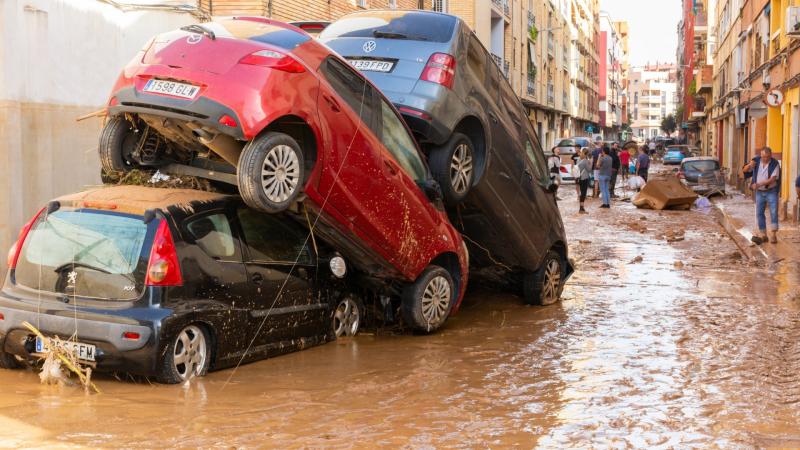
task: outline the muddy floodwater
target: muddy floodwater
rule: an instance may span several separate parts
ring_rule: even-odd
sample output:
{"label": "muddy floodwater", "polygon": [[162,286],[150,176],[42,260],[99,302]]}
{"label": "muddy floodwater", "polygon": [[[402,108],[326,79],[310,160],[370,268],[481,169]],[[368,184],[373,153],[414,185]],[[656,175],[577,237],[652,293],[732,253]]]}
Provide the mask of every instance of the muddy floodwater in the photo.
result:
{"label": "muddy floodwater", "polygon": [[572,187],[563,188],[560,203],[579,270],[567,285],[562,303],[549,307],[525,307],[518,297],[484,288],[472,289],[460,314],[450,320],[442,332],[427,336],[359,336],[231,370],[216,372],[184,386],[167,386],[96,376],[102,394],[88,396],[78,389],[42,386],[33,371],[0,371],[0,446],[171,447],[462,447],[583,448],[592,447],[703,448],[800,447],[800,303],[796,260],[786,260],[774,265],[744,261],[738,248],[724,232],[712,211],[669,212],[641,211],[622,201],[609,210],[598,209],[599,201],[589,201],[587,216],[578,216]]}

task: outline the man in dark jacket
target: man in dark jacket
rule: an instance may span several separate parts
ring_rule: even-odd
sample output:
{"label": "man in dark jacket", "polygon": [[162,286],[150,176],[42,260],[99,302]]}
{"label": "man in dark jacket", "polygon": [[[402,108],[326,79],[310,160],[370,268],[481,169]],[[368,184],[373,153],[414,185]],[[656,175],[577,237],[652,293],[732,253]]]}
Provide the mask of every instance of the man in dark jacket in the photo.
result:
{"label": "man in dark jacket", "polygon": [[[764,147],[761,151],[761,159],[755,162],[752,173],[751,189],[756,193],[756,214],[759,230],[751,239],[754,243],[759,244],[766,242],[777,243],[778,221],[778,202],[781,170],[779,162],[772,158],[772,150],[768,147]],[[769,238],[767,236],[767,226],[765,212],[768,205],[770,215]]]}
{"label": "man in dark jacket", "polygon": [[609,186],[610,195],[612,198],[616,198],[615,187],[617,180],[618,175],[620,171],[621,164],[619,156],[619,145],[615,142],[612,146],[610,153],[612,160],[612,173]]}

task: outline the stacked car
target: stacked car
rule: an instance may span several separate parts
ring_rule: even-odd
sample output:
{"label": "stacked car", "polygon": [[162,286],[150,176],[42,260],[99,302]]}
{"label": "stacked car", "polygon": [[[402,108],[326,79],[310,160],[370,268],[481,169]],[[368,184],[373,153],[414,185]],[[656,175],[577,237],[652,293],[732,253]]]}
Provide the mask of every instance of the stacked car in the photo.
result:
{"label": "stacked car", "polygon": [[[528,303],[555,303],[571,270],[564,231],[538,140],[517,97],[471,31],[456,17],[435,13],[390,11],[343,18],[327,27],[317,40],[298,27],[258,17],[235,17],[186,27],[153,37],[124,69],[114,87],[107,106],[108,119],[100,137],[99,155],[105,172],[150,171],[207,178],[225,195],[127,186],[101,188],[52,200],[23,230],[9,257],[9,274],[0,297],[0,365],[7,367],[46,350],[43,342],[21,330],[22,320],[41,323],[44,334],[66,336],[81,330],[73,348],[98,368],[154,375],[164,382],[178,382],[203,373],[357,331],[370,298],[390,321],[397,310],[407,326],[422,333],[436,330],[460,307],[471,268],[497,270],[520,289]],[[428,52],[427,62],[420,62],[419,51]],[[64,321],[74,315],[82,322]]]}

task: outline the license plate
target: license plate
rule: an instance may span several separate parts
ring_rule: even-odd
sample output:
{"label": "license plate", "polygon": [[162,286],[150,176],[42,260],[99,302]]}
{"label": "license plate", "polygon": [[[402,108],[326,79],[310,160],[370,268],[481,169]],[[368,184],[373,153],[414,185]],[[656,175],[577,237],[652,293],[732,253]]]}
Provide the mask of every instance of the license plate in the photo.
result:
{"label": "license plate", "polygon": [[691,188],[695,191],[703,191],[710,190],[710,187],[707,185],[696,185]]}
{"label": "license plate", "polygon": [[164,80],[151,79],[146,84],[143,90],[145,92],[179,97],[187,99],[194,99],[199,91],[199,87],[188,84]]}
{"label": "license plate", "polygon": [[[94,345],[76,342],[64,341],[62,343],[67,351],[72,352],[79,360],[90,361],[95,361],[96,348]],[[43,353],[47,351],[47,349],[44,343],[40,337],[36,337],[35,347],[37,353]]]}
{"label": "license plate", "polygon": [[393,69],[394,64],[393,62],[370,60],[349,60],[350,64],[356,69],[362,71],[389,72]]}

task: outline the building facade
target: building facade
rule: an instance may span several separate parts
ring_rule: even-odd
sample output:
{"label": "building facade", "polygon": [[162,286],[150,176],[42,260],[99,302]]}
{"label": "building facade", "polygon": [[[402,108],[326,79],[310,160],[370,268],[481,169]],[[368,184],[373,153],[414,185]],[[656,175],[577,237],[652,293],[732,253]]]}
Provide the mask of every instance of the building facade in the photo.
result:
{"label": "building facade", "polygon": [[642,67],[632,67],[630,71],[628,93],[630,100],[631,127],[633,136],[642,139],[650,139],[663,134],[660,128],[662,119],[671,114],[675,114],[678,84],[676,66],[671,64],[656,64]]}
{"label": "building facade", "polygon": [[622,39],[612,18],[603,11],[599,16],[599,32],[596,44],[599,61],[599,83],[598,87],[599,101],[599,125],[606,139],[619,139],[622,125],[622,105],[623,101],[622,88],[622,71],[624,55],[622,49]]}

